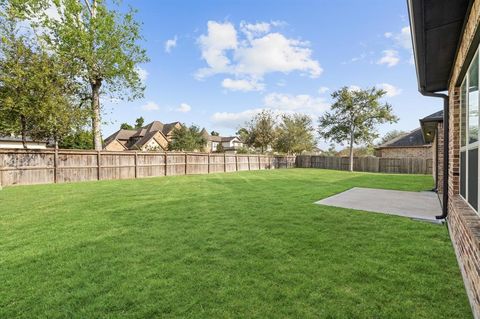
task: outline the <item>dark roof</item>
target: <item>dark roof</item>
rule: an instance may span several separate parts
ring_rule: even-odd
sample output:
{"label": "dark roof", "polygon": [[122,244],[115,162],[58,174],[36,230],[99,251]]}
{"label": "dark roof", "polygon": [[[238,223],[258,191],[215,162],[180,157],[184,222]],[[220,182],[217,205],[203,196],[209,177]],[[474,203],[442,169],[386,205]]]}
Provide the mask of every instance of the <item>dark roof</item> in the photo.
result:
{"label": "dark roof", "polygon": [[425,142],[429,143],[433,142],[437,129],[438,123],[443,122],[443,110],[442,110],[429,115],[421,119],[420,120],[421,127],[423,136]]}
{"label": "dark roof", "polygon": [[471,7],[472,0],[408,0],[408,6],[415,62],[416,66],[419,90],[427,92],[435,92],[447,90],[451,72],[466,17]]}
{"label": "dark roof", "polygon": [[425,117],[421,119],[420,118],[420,122],[443,122],[443,110],[440,110]]}
{"label": "dark roof", "polygon": [[381,148],[400,147],[414,147],[423,146],[426,144],[424,140],[421,128],[418,128],[410,132],[399,136],[375,148],[379,149]]}
{"label": "dark roof", "polygon": [[[21,136],[2,135],[0,135],[0,139],[1,141],[16,142],[22,142],[22,140]],[[31,137],[27,136],[26,139],[27,142],[46,143],[50,142],[47,140],[33,140]]]}

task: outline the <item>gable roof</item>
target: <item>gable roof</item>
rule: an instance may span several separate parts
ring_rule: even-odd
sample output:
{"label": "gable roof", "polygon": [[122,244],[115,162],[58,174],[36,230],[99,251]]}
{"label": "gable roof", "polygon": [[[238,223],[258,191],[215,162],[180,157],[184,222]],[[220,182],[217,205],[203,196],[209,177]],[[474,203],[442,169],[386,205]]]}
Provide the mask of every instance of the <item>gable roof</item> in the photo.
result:
{"label": "gable roof", "polygon": [[386,148],[405,147],[418,147],[427,145],[424,140],[421,128],[418,128],[410,132],[399,136],[375,148],[376,149]]}
{"label": "gable roof", "polygon": [[420,118],[420,122],[443,122],[443,110],[440,110],[425,117],[421,119]]}

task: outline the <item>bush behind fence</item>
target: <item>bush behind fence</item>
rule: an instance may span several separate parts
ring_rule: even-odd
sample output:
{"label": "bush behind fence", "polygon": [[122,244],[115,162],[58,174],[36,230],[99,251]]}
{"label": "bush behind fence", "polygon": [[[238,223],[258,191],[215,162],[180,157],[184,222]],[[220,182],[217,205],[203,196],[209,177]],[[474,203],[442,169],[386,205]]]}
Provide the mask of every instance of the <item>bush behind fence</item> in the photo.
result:
{"label": "bush behind fence", "polygon": [[0,186],[36,184],[75,182],[96,180],[125,179],[178,175],[201,174],[295,167],[295,156],[282,156],[226,154],[190,153],[168,152],[164,153],[154,152],[138,152],[126,151],[122,152],[70,150],[0,150]]}
{"label": "bush behind fence", "polygon": [[[391,173],[416,174],[432,174],[432,159],[416,158],[393,158],[371,157],[354,157],[354,171],[368,172]],[[323,156],[301,155],[296,157],[296,166],[300,168],[315,168],[341,170],[349,170],[349,157],[333,157]]]}

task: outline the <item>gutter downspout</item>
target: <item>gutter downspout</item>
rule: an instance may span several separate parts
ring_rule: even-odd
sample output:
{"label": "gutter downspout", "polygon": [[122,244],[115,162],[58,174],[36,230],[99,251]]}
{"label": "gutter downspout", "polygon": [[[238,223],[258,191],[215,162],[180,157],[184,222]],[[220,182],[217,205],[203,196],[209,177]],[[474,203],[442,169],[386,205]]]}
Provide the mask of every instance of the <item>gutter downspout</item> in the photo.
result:
{"label": "gutter downspout", "polygon": [[443,147],[444,151],[443,158],[444,161],[443,166],[443,188],[442,211],[442,215],[436,216],[436,219],[445,219],[448,214],[448,199],[449,201],[448,192],[448,182],[449,160],[449,99],[448,95],[440,93],[433,93],[427,92],[422,88],[420,91],[421,94],[425,96],[432,97],[443,98],[444,102],[443,113],[443,130],[444,128]]}

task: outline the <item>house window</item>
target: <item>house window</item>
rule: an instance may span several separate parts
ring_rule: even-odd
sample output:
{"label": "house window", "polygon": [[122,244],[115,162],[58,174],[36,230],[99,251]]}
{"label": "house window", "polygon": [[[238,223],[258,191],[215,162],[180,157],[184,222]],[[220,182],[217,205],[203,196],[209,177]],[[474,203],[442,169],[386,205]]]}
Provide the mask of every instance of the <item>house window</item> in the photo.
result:
{"label": "house window", "polygon": [[478,157],[479,141],[479,57],[478,51],[471,63],[461,86],[460,99],[460,108],[461,106],[460,118],[460,194],[478,213],[478,201],[479,195],[478,178],[479,172],[478,167],[479,155]]}

